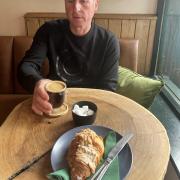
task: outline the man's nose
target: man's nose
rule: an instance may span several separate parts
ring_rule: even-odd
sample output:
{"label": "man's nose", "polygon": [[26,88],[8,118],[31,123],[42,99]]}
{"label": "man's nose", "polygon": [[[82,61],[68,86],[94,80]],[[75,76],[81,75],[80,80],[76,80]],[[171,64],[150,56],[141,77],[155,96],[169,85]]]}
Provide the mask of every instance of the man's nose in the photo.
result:
{"label": "man's nose", "polygon": [[74,1],[74,11],[76,11],[77,12],[81,10],[81,6],[80,2],[76,1]]}

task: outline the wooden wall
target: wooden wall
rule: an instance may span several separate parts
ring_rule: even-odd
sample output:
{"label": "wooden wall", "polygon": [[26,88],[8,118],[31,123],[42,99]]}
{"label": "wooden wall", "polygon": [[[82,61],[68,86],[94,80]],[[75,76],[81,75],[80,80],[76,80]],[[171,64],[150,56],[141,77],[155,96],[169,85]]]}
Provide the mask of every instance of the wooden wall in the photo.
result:
{"label": "wooden wall", "polygon": [[[157,17],[158,16],[143,14],[145,15],[121,14],[96,14],[94,18],[96,24],[97,24],[115,33],[118,38],[123,38],[138,39],[139,41],[138,67],[138,73],[145,75],[148,75],[150,70],[151,61],[153,44],[155,32]],[[33,36],[34,34],[41,25],[46,21],[53,19],[58,19],[58,18],[62,19],[66,17],[65,13],[28,13],[24,15],[26,27],[27,35],[29,36]]]}

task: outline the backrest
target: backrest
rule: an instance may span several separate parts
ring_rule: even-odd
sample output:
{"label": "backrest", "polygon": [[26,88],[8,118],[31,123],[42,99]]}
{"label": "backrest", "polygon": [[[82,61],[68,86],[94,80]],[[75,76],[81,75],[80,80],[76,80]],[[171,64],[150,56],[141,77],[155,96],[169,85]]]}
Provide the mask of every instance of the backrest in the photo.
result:
{"label": "backrest", "polygon": [[12,76],[13,78],[12,65],[12,51],[13,41],[13,37],[7,36],[0,36],[0,93],[4,94],[7,93],[13,93],[13,83]]}
{"label": "backrest", "polygon": [[139,40],[135,39],[121,39],[119,40],[120,44],[120,65],[124,67],[128,68],[136,72],[137,72],[138,56],[138,48]]}

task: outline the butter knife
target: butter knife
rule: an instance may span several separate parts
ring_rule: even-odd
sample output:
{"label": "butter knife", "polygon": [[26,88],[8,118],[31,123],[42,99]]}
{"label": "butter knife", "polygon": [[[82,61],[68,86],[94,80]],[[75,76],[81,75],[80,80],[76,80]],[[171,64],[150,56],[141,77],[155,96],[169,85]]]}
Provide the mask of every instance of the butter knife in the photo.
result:
{"label": "butter knife", "polygon": [[112,149],[109,153],[107,157],[102,165],[98,170],[91,178],[91,180],[101,180],[105,173],[109,167],[110,165],[120,152],[123,148],[133,136],[133,134],[131,133],[127,133],[129,134],[124,135],[117,143]]}

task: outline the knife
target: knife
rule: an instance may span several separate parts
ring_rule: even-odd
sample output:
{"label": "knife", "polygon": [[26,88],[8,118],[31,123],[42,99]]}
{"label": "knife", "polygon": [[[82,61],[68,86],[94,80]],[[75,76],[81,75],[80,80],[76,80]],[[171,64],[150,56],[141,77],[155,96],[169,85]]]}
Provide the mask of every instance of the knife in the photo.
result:
{"label": "knife", "polygon": [[110,165],[120,152],[123,148],[133,136],[133,134],[131,133],[127,133],[129,134],[124,135],[117,143],[112,149],[109,153],[107,157],[102,165],[98,170],[92,177],[91,180],[101,180],[105,173],[109,167]]}

